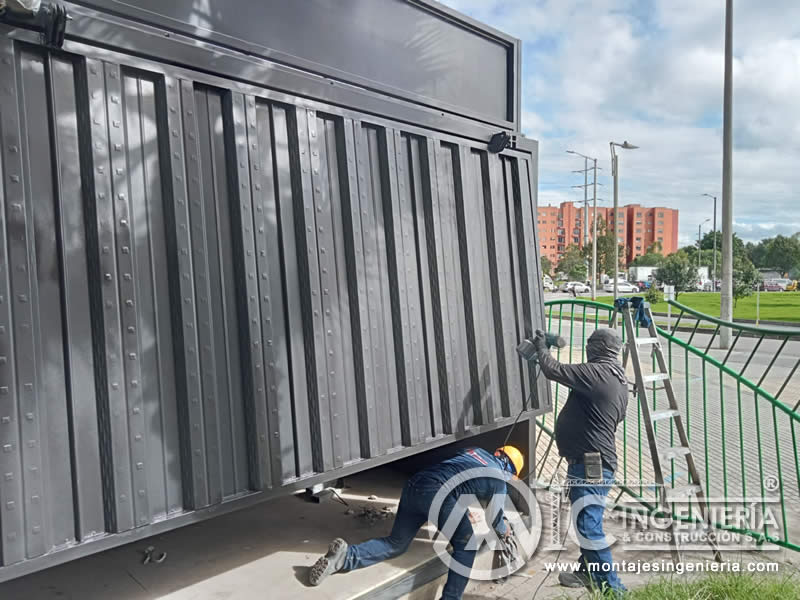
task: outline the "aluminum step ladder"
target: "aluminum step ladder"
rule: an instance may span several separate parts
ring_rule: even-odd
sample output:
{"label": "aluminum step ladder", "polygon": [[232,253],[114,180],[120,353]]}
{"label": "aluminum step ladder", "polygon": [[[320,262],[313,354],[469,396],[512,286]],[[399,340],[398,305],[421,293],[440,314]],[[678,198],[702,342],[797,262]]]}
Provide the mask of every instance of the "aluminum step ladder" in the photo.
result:
{"label": "aluminum step ladder", "polygon": [[[670,503],[689,500],[695,498],[701,514],[704,531],[716,561],[721,562],[721,556],[716,540],[716,533],[711,524],[710,510],[689,444],[682,418],[675,396],[667,365],[649,304],[645,302],[643,306],[644,313],[649,321],[646,335],[637,336],[633,313],[636,309],[629,304],[618,311],[622,313],[626,342],[623,354],[623,367],[631,360],[635,375],[635,388],[640,404],[655,475],[659,500],[658,509],[668,516],[672,514]],[[690,484],[669,489],[665,486],[661,462],[685,459],[690,479]],[[655,421],[669,421],[673,423],[680,445],[672,447],[659,447],[654,428]],[[664,410],[652,411],[648,402],[648,385],[656,382],[662,385],[656,389],[665,391],[670,408]],[[642,367],[641,353],[644,348],[650,348],[656,359],[656,372],[645,374]],[[675,523],[671,519],[669,529],[671,554],[675,562],[680,562],[680,550],[675,530]],[[612,327],[616,327],[616,311],[612,321]]]}

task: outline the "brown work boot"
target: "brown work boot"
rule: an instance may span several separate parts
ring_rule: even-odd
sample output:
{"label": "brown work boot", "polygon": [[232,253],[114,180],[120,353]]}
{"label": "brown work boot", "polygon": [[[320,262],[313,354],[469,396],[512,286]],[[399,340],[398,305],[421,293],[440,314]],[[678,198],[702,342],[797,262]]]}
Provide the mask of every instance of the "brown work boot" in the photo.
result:
{"label": "brown work boot", "polygon": [[337,538],[330,543],[327,554],[319,558],[309,571],[309,584],[313,586],[317,586],[328,576],[342,569],[347,553],[348,544],[341,538]]}

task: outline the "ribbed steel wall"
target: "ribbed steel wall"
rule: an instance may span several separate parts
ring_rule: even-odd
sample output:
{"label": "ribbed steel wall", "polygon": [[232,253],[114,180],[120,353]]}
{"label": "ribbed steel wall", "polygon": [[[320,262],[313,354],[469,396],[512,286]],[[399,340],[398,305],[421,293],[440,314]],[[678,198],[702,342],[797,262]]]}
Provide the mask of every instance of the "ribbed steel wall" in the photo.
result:
{"label": "ribbed steel wall", "polygon": [[[535,156],[515,151],[489,155],[483,145],[332,107],[327,110],[242,86],[142,62],[138,67],[49,50],[0,38],[0,177],[0,518],[2,565],[12,565],[104,536],[140,528],[248,494],[275,495],[295,481],[358,463],[368,466],[403,448],[424,448],[479,426],[509,422],[532,390],[531,374],[513,350],[523,335],[544,324],[535,230]],[[546,385],[534,393],[533,409],[546,409]]]}

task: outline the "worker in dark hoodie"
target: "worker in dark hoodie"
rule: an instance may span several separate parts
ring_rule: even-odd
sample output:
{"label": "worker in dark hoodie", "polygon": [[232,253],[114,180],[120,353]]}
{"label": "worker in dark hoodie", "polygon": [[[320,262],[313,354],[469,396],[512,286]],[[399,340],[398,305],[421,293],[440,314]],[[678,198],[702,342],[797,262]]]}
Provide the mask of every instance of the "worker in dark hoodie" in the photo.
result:
{"label": "worker in dark hoodie", "polygon": [[[491,525],[500,538],[512,535],[511,526],[506,522],[502,508],[507,492],[506,481],[523,471],[524,461],[522,453],[514,446],[506,445],[492,453],[478,447],[459,451],[455,456],[427,467],[410,478],[403,489],[391,533],[387,537],[372,539],[357,545],[349,545],[341,537],[332,541],[326,554],[318,559],[309,571],[309,584],[317,586],[330,574],[363,568],[398,556],[406,551],[420,528],[429,518],[434,499],[443,486],[454,486],[444,499],[435,524],[440,530],[444,529],[461,495],[468,494],[489,505],[489,514],[496,515]],[[469,515],[465,512],[450,538],[452,549],[452,560],[468,571],[472,568],[477,550],[471,542],[474,534]],[[451,568],[441,598],[445,600],[460,600],[468,581],[465,575]],[[497,470],[498,476],[474,476],[487,469]]]}
{"label": "worker in dark hoodie", "polygon": [[[569,388],[568,398],[557,419],[555,427],[555,441],[560,454],[568,463],[567,482],[573,510],[572,518],[581,542],[581,567],[578,571],[559,573],[559,582],[566,587],[594,586],[622,592],[626,589],[613,569],[612,554],[605,541],[603,526],[605,499],[613,482],[617,465],[616,444],[616,428],[626,415],[628,395],[627,379],[619,358],[622,342],[615,329],[596,329],[589,338],[586,348],[587,363],[563,364],[551,356],[544,333],[537,330],[534,343],[541,372],[545,377]],[[576,516],[575,506],[579,501],[583,505]]]}

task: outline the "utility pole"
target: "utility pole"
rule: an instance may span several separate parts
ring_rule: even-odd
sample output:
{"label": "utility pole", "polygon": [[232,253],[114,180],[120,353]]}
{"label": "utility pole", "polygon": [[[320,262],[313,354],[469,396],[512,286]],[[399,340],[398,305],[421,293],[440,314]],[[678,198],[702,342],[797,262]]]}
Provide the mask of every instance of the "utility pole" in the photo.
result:
{"label": "utility pole", "polygon": [[707,219],[698,225],[698,276],[700,275],[701,263],[701,249],[702,241],[701,235],[702,225],[709,221],[711,219]]}
{"label": "utility pole", "polygon": [[597,267],[597,160],[595,157],[593,160],[594,165],[593,196],[593,209],[592,260],[592,280],[591,287],[592,301],[596,300]]}
{"label": "utility pole", "polygon": [[702,196],[713,198],[713,225],[712,223],[713,230],[713,257],[712,280],[712,288],[715,293],[717,290],[716,280],[717,278],[717,259],[716,255],[717,245],[717,219],[716,221],[717,213],[717,197],[706,193],[702,194]]}
{"label": "utility pole", "polygon": [[583,230],[584,228],[583,245],[584,249],[588,244],[588,158],[584,157],[585,162],[584,175],[584,193]]}
{"label": "utility pole", "polygon": [[[593,230],[592,253],[592,277],[591,281],[592,295],[592,300],[596,299],[597,261],[597,177],[597,159],[585,155],[572,150],[568,150],[565,152],[578,156],[583,157],[585,161],[585,168],[583,171],[585,178],[585,182],[583,186],[572,186],[573,188],[584,187],[584,248],[588,243],[588,173],[589,169],[588,164],[589,159],[593,161],[593,167],[594,179],[592,184],[593,188]],[[572,171],[577,173],[582,171]]]}
{"label": "utility pole", "polygon": [[[733,201],[732,192],[732,60],[733,26],[733,0],[726,0],[724,79],[723,117],[722,214],[722,277],[720,319],[732,322],[733,296]],[[727,349],[731,346],[731,329],[725,327],[720,330],[720,348]]]}

